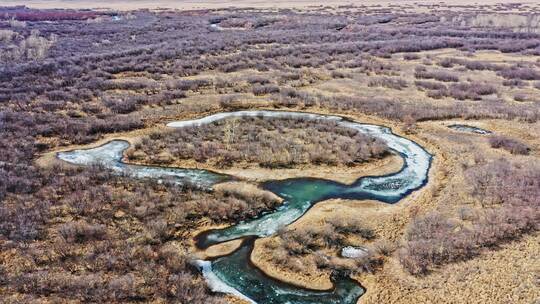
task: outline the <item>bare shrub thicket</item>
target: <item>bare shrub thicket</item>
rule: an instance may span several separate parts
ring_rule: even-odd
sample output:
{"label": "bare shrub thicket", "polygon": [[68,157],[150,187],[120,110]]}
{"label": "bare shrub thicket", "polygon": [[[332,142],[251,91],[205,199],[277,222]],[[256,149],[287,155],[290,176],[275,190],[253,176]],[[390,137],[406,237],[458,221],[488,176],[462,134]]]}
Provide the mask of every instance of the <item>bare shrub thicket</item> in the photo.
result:
{"label": "bare shrub thicket", "polygon": [[[392,18],[384,18],[384,23],[377,23],[380,18],[378,10],[366,9],[362,18],[372,20],[351,22],[342,16],[334,16],[319,12],[308,14],[293,11],[271,12],[256,12],[239,10],[186,15],[180,12],[163,15],[146,11],[133,12],[134,18],[124,18],[116,22],[88,23],[84,20],[100,16],[95,11],[37,10],[22,7],[14,8],[2,7],[0,16],[7,20],[26,20],[27,27],[10,27],[3,30],[2,39],[12,41],[2,44],[0,53],[7,57],[0,66],[0,111],[24,118],[26,129],[37,129],[31,136],[60,137],[60,141],[44,140],[50,143],[86,143],[107,132],[122,131],[143,126],[138,113],[150,106],[165,106],[191,94],[211,93],[228,94],[250,91],[249,86],[243,87],[225,77],[221,80],[201,77],[187,78],[214,71],[230,72],[251,69],[277,72],[277,88],[263,76],[247,79],[255,93],[278,95],[280,100],[277,106],[308,106],[318,104],[331,108],[346,108],[384,116],[391,119],[411,116],[418,120],[458,117],[465,118],[487,117],[533,121],[538,118],[538,107],[532,104],[516,106],[502,103],[453,106],[426,104],[419,107],[381,98],[371,101],[358,97],[336,98],[319,101],[310,94],[296,92],[293,97],[288,86],[297,88],[321,81],[321,77],[305,70],[333,66],[334,77],[344,76],[342,68],[370,75],[397,76],[401,67],[376,58],[404,52],[411,56],[421,51],[448,48],[459,48],[467,51],[500,49],[504,45],[514,45],[513,52],[533,55],[537,50],[533,42],[537,39],[534,33],[516,33],[504,29],[453,29],[454,24],[443,21],[447,12],[409,14],[396,11]],[[501,75],[515,79],[535,79],[539,69],[533,64],[521,64],[507,68],[469,60],[450,60],[446,65],[462,65],[469,69],[498,71]],[[240,20],[259,25],[244,31],[213,32],[208,29],[209,19]],[[455,73],[441,69],[420,69],[417,76],[452,82],[456,81]],[[130,83],[126,86],[116,86],[125,75],[138,75],[165,84],[158,87]],[[125,96],[117,96],[111,101],[108,94],[130,95],[134,92],[111,92],[133,87],[139,95],[136,102]],[[417,19],[437,20],[430,21],[432,28],[426,29]],[[335,30],[349,23],[345,30]],[[102,41],[115,41],[109,45]]]}
{"label": "bare shrub thicket", "polygon": [[6,30],[2,29],[1,31],[0,29],[0,41],[4,43],[8,43],[12,41],[13,39],[17,37],[18,33],[11,30]]}
{"label": "bare shrub thicket", "polygon": [[13,18],[9,20],[9,23],[10,27],[15,28],[25,28],[27,25],[28,24],[24,21],[20,21]]}
{"label": "bare shrub thicket", "polygon": [[406,54],[403,56],[405,60],[417,60],[421,58],[418,54],[410,53],[412,54]]}
{"label": "bare shrub thicket", "polygon": [[469,70],[482,70],[499,71],[505,68],[505,66],[482,61],[469,60],[457,58],[447,57],[443,59],[437,64],[445,68],[451,68],[455,66],[460,65],[464,67]]}
{"label": "bare shrub thicket", "polygon": [[406,270],[413,274],[424,274],[435,267],[452,262],[469,259],[482,253],[484,249],[496,246],[504,242],[517,239],[522,235],[540,229],[540,168],[536,166],[514,165],[504,160],[498,160],[468,168],[465,173],[469,184],[471,188],[470,193],[477,198],[479,203],[483,207],[469,211],[469,216],[458,218],[450,218],[440,213],[435,212],[415,220],[408,229],[404,246],[399,252],[399,259]]}
{"label": "bare shrub thicket", "polygon": [[1,49],[0,56],[0,62],[6,62],[24,60],[35,60],[42,59],[46,56],[49,49],[57,40],[57,35],[51,35],[47,38],[40,35],[39,31],[32,31],[28,37],[20,39],[14,39],[20,35],[12,35],[8,37],[9,31],[5,31],[0,33],[0,38],[11,44]]}
{"label": "bare shrub thicket", "polygon": [[164,133],[155,133],[143,138],[141,142],[135,146],[135,150],[128,155],[130,159],[139,161],[145,159],[155,163],[171,164],[175,159],[194,159],[199,162],[211,162],[221,166],[229,166],[235,163],[244,161],[257,163],[263,167],[289,167],[302,164],[352,165],[366,161],[371,158],[381,157],[388,152],[386,145],[381,141],[354,130],[338,126],[335,122],[323,120],[312,120],[288,118],[257,118],[246,117],[238,119],[229,119],[208,125],[185,128]]}
{"label": "bare shrub thicket", "polygon": [[540,72],[532,68],[526,67],[509,67],[511,68],[506,68],[499,71],[499,75],[507,79],[533,80],[540,80]]}
{"label": "bare shrub thicket", "polygon": [[497,149],[501,148],[513,154],[518,154],[525,155],[529,153],[529,147],[524,143],[518,140],[503,136],[491,136],[489,139],[489,143],[491,147]]}
{"label": "bare shrub thicket", "polygon": [[418,66],[415,70],[415,74],[414,74],[417,79],[432,79],[444,82],[458,82],[460,78],[456,75],[452,73],[442,70],[430,70],[428,71],[425,67],[421,66]]}
{"label": "bare shrub thicket", "polygon": [[257,96],[265,95],[273,93],[276,93],[280,91],[279,87],[275,85],[255,85],[252,89],[253,94]]}
{"label": "bare shrub thicket", "polygon": [[[427,92],[427,96],[434,98],[438,98],[449,97],[459,100],[464,100],[468,99],[473,100],[481,100],[482,96],[496,94],[497,90],[493,85],[482,83],[458,83],[456,84],[450,84],[447,88],[446,86]],[[424,82],[419,85],[425,88],[430,87],[434,88],[438,86],[428,83]]]}
{"label": "bare shrub thicket", "polygon": [[395,89],[400,90],[407,87],[407,82],[404,80],[399,78],[381,77],[377,77],[379,78],[370,79],[368,83],[368,86],[373,87],[383,87]]}
{"label": "bare shrub thicket", "polygon": [[131,300],[148,301],[160,299],[166,302],[193,303],[224,303],[210,293],[200,275],[189,263],[190,258],[183,252],[186,231],[195,228],[200,220],[207,219],[212,222],[229,223],[251,217],[276,207],[279,202],[275,197],[264,194],[254,194],[233,189],[221,190],[214,193],[203,192],[166,183],[160,184],[148,181],[136,181],[112,175],[97,168],[88,168],[67,171],[57,168],[33,176],[40,184],[40,188],[30,196],[7,194],[0,207],[0,250],[9,250],[21,258],[16,260],[4,254],[0,258],[0,264],[22,269],[3,276],[2,290],[9,294],[16,293],[29,298],[52,297],[59,301],[78,299],[82,301],[122,302]]}
{"label": "bare shrub thicket", "polygon": [[366,249],[366,254],[355,258],[344,258],[328,253],[338,251],[345,246],[350,245],[350,239],[371,240],[375,238],[375,233],[358,220],[330,218],[322,224],[305,227],[300,227],[293,229],[285,229],[279,232],[276,238],[266,244],[272,252],[272,262],[286,269],[294,271],[304,271],[305,263],[312,263],[319,269],[342,274],[352,274],[373,271],[382,264],[383,256],[392,251],[392,247],[380,242]]}
{"label": "bare shrub thicket", "polygon": [[473,103],[461,103],[449,105],[436,105],[419,101],[411,102],[405,102],[394,99],[379,97],[362,97],[338,95],[331,96],[309,93],[305,91],[289,90],[286,92],[281,92],[278,96],[274,96],[274,105],[292,107],[320,106],[335,110],[353,110],[360,111],[367,114],[382,116],[389,119],[398,120],[412,119],[416,121],[446,119],[455,118],[476,119],[483,118],[516,119],[529,122],[534,122],[540,120],[540,108],[532,104],[513,105],[509,108],[508,104],[502,102],[480,101]]}
{"label": "bare shrub thicket", "polygon": [[69,242],[84,242],[90,240],[96,239],[97,240],[104,239],[106,235],[106,231],[104,226],[99,224],[95,225],[90,224],[84,221],[78,222],[71,222],[61,225],[58,230],[59,234],[63,237],[63,239]]}
{"label": "bare shrub thicket", "polygon": [[418,80],[414,82],[417,87],[422,89],[431,90],[446,90],[447,88],[447,86],[445,84],[437,82],[431,81],[424,81]]}

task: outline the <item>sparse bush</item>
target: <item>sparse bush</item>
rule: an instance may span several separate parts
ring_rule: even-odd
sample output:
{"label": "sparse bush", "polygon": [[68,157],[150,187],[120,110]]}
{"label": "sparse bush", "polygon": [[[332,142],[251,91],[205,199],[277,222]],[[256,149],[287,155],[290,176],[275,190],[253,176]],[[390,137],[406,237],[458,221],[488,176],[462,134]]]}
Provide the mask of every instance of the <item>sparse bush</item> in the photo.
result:
{"label": "sparse bush", "polygon": [[4,29],[0,30],[0,41],[4,43],[10,43],[13,39],[17,37],[18,35],[17,33],[11,30],[2,30]]}
{"label": "sparse bush", "polygon": [[58,232],[62,237],[62,238],[68,242],[84,242],[92,240],[101,240],[105,238],[106,234],[106,228],[102,225],[92,225],[83,221],[78,222],[73,222],[64,224],[58,228]]}
{"label": "sparse bush", "polygon": [[400,78],[380,77],[374,79],[370,79],[368,83],[368,86],[372,87],[379,86],[400,90],[407,87],[407,82],[404,80]]}
{"label": "sparse bush", "polygon": [[526,82],[522,80],[518,79],[508,79],[506,80],[505,80],[501,83],[505,86],[514,87],[524,87],[526,84]]}
{"label": "sparse bush", "polygon": [[491,136],[489,139],[489,143],[491,147],[497,149],[501,148],[508,151],[513,154],[525,155],[529,153],[529,147],[525,144],[517,140],[502,136]]}
{"label": "sparse bush", "polygon": [[444,82],[457,82],[459,81],[459,77],[457,75],[447,72],[443,70],[435,70],[429,71],[422,67],[418,68],[418,66],[415,71],[415,77],[418,79],[433,79]]}
{"label": "sparse bush", "polygon": [[[353,165],[367,160],[374,157],[382,157],[387,151],[385,144],[381,141],[353,130],[338,126],[335,122],[323,120],[313,120],[286,118],[261,118],[228,119],[208,125],[171,131],[167,133],[153,134],[142,139],[139,149],[144,154],[148,161],[169,164],[174,159],[194,159],[199,162],[208,162],[220,167],[227,167],[237,162],[249,162],[256,163],[263,167],[275,168],[280,167],[290,167],[301,164]],[[164,160],[162,153],[169,153],[173,156]],[[184,145],[185,142],[191,142],[189,146]],[[310,129],[310,133],[305,132]]]}
{"label": "sparse bush", "polygon": [[273,85],[255,85],[252,89],[253,94],[257,96],[265,95],[274,93],[278,93],[280,90],[281,89],[277,86]]}
{"label": "sparse bush", "polygon": [[415,81],[415,85],[420,88],[431,90],[443,90],[447,89],[446,85],[442,84],[442,83],[427,81],[417,81],[419,80]]}
{"label": "sparse bush", "polygon": [[331,72],[331,76],[332,78],[341,79],[346,78],[350,78],[352,77],[348,74],[344,72],[340,71],[333,71]]}
{"label": "sparse bush", "polygon": [[248,83],[253,84],[258,84],[263,85],[268,84],[270,83],[270,79],[266,78],[267,77],[257,76],[249,76],[247,80]]}
{"label": "sparse bush", "polygon": [[13,18],[9,20],[9,23],[10,27],[15,28],[26,28],[27,24],[25,21],[20,21]]}
{"label": "sparse bush", "polygon": [[[336,217],[328,219],[324,224],[293,229],[286,228],[278,233],[278,237],[265,245],[273,252],[272,261],[283,267],[292,271],[303,271],[303,266],[302,261],[310,260],[308,256],[312,257],[316,265],[320,269],[324,269],[336,274],[355,274],[365,272],[372,272],[382,264],[382,253],[385,249],[380,250],[369,248],[364,256],[352,259],[333,256],[329,256],[323,252],[328,249],[337,250],[349,245],[348,240],[350,237],[368,240],[374,238],[374,232],[370,229],[366,228],[361,221]],[[391,250],[389,245],[386,249]]]}
{"label": "sparse bush", "polygon": [[421,57],[418,55],[413,53],[411,54],[404,54],[404,59],[407,60],[419,60]]}
{"label": "sparse bush", "polygon": [[530,68],[526,68],[513,67],[509,68],[505,68],[498,72],[498,74],[504,78],[512,80],[516,79],[525,80],[540,80],[540,72],[536,71],[537,70]]}
{"label": "sparse bush", "polygon": [[400,250],[398,256],[403,267],[412,274],[419,275],[427,273],[431,269],[436,266],[457,261],[469,259],[481,253],[483,248],[497,245],[503,242],[519,238],[523,234],[537,231],[540,227],[540,202],[538,198],[540,194],[540,169],[536,167],[525,167],[513,165],[502,159],[470,168],[466,171],[467,182],[471,185],[471,194],[484,204],[489,200],[489,208],[479,209],[476,216],[471,218],[469,223],[453,219],[436,212],[417,219],[410,225],[406,235],[406,243]]}

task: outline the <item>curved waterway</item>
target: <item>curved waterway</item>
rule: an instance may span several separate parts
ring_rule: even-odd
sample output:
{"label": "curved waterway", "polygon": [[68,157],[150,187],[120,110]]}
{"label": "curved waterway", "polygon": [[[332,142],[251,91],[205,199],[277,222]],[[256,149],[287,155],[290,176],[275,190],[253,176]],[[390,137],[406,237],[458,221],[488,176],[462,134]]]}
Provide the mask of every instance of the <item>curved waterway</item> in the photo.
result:
{"label": "curved waterway", "polygon": [[[240,111],[216,114],[193,120],[172,122],[167,125],[173,128],[182,128],[210,123],[232,117],[241,117],[256,116],[265,117],[332,120],[341,126],[353,129],[384,140],[391,149],[405,160],[403,166],[398,172],[386,175],[363,177],[348,185],[329,180],[312,178],[296,178],[264,182],[261,186],[283,198],[285,202],[274,211],[226,228],[207,231],[197,236],[197,244],[201,249],[230,240],[244,238],[242,245],[233,253],[208,261],[196,261],[212,290],[236,295],[252,303],[269,304],[306,304],[310,303],[347,304],[355,303],[364,291],[357,282],[347,277],[334,278],[334,287],[327,291],[310,290],[293,286],[268,277],[250,262],[250,256],[256,238],[269,236],[300,218],[315,203],[332,198],[377,200],[387,203],[396,203],[411,192],[423,186],[427,181],[432,156],[420,146],[411,140],[393,134],[389,128],[377,125],[357,123],[338,116],[284,111]],[[115,140],[96,148],[58,153],[58,158],[77,165],[88,165],[99,164],[116,172],[137,178],[152,178],[162,180],[166,179],[180,184],[189,183],[204,188],[210,188],[215,184],[229,179],[232,177],[204,170],[169,168],[126,164],[122,162],[122,152],[130,146],[126,141]]]}
{"label": "curved waterway", "polygon": [[476,127],[468,125],[460,124],[453,124],[448,126],[448,127],[457,131],[473,133],[484,135],[490,134],[492,133],[491,131]]}

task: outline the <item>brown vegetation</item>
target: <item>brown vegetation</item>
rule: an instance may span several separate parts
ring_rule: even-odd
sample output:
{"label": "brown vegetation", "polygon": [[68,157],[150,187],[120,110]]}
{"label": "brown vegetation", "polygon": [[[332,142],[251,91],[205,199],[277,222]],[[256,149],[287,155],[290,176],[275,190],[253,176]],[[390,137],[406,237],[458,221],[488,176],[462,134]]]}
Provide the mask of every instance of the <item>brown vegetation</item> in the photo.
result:
{"label": "brown vegetation", "polygon": [[169,164],[176,159],[193,159],[199,162],[209,162],[214,163],[219,167],[227,167],[240,162],[258,163],[261,167],[278,168],[287,168],[301,164],[352,165],[366,161],[372,158],[380,158],[389,152],[384,142],[351,129],[338,126],[336,122],[323,120],[313,120],[286,118],[266,118],[262,117],[250,118],[246,117],[228,119],[208,125],[198,126],[165,132],[157,132],[143,138],[128,155],[129,159],[135,161],[148,160],[152,163]]}
{"label": "brown vegetation", "polygon": [[216,223],[229,223],[251,217],[275,207],[280,200],[264,193],[250,193],[229,188],[225,188],[212,193],[201,192],[172,185],[132,180],[113,176],[98,169],[64,170],[55,168],[37,177],[42,186],[30,196],[7,195],[0,210],[0,244],[1,248],[0,261],[7,273],[3,275],[3,287],[8,294],[20,293],[25,302],[45,296],[63,300],[76,298],[86,301],[137,301],[164,300],[174,302],[205,303],[223,303],[209,294],[205,284],[191,266],[183,248],[189,240],[189,229],[198,226],[201,219],[208,219]]}
{"label": "brown vegetation", "polygon": [[524,155],[528,154],[530,149],[526,144],[514,139],[502,136],[493,136],[489,138],[489,143],[492,148],[501,148],[508,151],[513,154],[519,154]]}
{"label": "brown vegetation", "polygon": [[444,264],[469,259],[479,254],[485,249],[497,246],[503,242],[519,238],[524,234],[536,231],[540,228],[540,168],[520,165],[515,165],[503,160],[498,160],[466,169],[466,176],[472,188],[471,193],[484,208],[478,209],[464,208],[461,212],[459,220],[452,220],[440,213],[433,213],[417,219],[412,223],[407,232],[407,242],[399,254],[400,261],[411,274],[424,274],[434,267]]}
{"label": "brown vegetation", "polygon": [[[321,271],[336,274],[355,274],[363,272],[372,272],[382,264],[382,256],[389,254],[388,247],[380,243],[365,249],[367,254],[354,258],[345,258],[335,254],[342,248],[353,244],[359,240],[368,241],[375,237],[374,231],[366,227],[360,220],[337,218],[327,218],[322,225],[302,226],[281,231],[271,240],[264,243],[265,248],[270,254],[270,262],[282,269],[286,269],[293,272],[304,273],[306,268],[314,267]],[[308,267],[310,263],[314,264]]]}

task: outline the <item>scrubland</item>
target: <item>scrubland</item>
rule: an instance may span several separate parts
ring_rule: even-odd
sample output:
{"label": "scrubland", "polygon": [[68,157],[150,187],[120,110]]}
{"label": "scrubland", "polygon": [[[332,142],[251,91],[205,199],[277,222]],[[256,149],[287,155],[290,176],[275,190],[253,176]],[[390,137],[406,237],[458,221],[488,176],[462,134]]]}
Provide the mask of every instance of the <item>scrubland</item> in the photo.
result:
{"label": "scrubland", "polygon": [[[450,303],[532,303],[540,298],[537,279],[539,207],[540,34],[536,4],[450,5],[435,4],[425,5],[401,4],[388,7],[351,5],[301,8],[131,11],[36,10],[19,7],[0,7],[0,287],[5,302],[154,302],[225,303],[231,299],[209,291],[200,274],[190,265],[194,233],[210,227],[229,225],[276,208],[282,201],[267,193],[227,188],[210,192],[112,175],[102,169],[38,165],[40,156],[120,135],[138,137],[138,146],[125,156],[126,161],[173,164],[183,159],[206,163],[209,168],[234,170],[239,165],[254,164],[279,172],[282,167],[351,166],[372,161],[387,152],[383,142],[321,122],[253,119],[239,123],[232,121],[180,131],[142,132],[173,120],[192,118],[212,113],[244,109],[280,109],[342,115],[358,121],[384,125],[426,147],[434,156],[428,184],[395,205],[358,201],[322,201],[299,220],[273,237],[258,239],[251,260],[270,275],[295,284],[318,289],[331,287],[331,274],[344,273],[357,279],[368,290],[359,302],[427,303],[433,300]],[[366,247],[367,255],[356,260],[339,257],[340,247],[348,245]],[[481,127],[494,133],[486,136],[451,130],[447,126],[456,122]]]}
{"label": "scrubland", "polygon": [[338,126],[336,122],[321,120],[302,120],[291,118],[234,118],[204,126],[198,126],[165,132],[156,132],[142,138],[128,154],[128,159],[133,161],[148,159],[152,162],[169,165],[175,160],[192,159],[201,163],[211,163],[218,168],[231,167],[240,162],[257,163],[260,167],[273,168],[289,168],[299,165],[306,164],[345,165],[350,166],[367,161],[373,158],[380,158],[390,151],[383,141],[364,134],[358,131]]}

